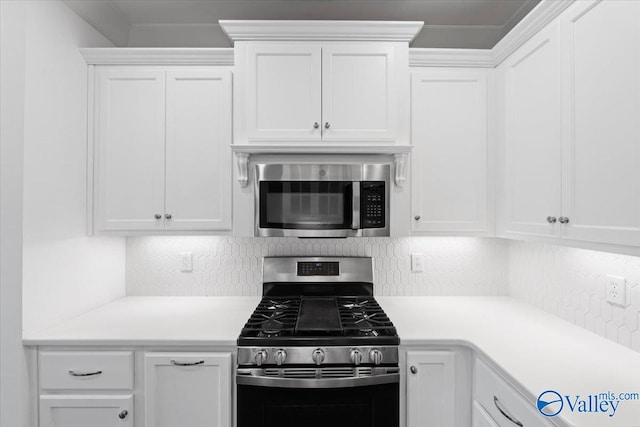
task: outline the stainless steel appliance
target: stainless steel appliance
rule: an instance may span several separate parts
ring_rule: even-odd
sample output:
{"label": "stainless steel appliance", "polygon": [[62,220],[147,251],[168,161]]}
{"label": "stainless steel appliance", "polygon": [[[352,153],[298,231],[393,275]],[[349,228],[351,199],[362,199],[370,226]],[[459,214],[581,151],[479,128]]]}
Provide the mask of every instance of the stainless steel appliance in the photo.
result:
{"label": "stainless steel appliance", "polygon": [[389,208],[390,164],[256,164],[255,236],[342,237],[389,236]]}
{"label": "stainless steel appliance", "polygon": [[238,337],[237,402],[237,427],[296,427],[300,426],[365,427],[397,427],[399,423],[399,377],[398,354],[399,337],[394,326],[373,296],[373,263],[371,258],[305,257],[270,257],[263,260],[263,297]]}

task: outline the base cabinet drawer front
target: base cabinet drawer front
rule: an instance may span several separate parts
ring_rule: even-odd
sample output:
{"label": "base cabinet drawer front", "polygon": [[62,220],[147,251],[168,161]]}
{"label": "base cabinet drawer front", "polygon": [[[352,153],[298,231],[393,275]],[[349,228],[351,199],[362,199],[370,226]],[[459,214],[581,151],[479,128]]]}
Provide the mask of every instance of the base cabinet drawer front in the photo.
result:
{"label": "base cabinet drawer front", "polygon": [[133,395],[41,395],[40,400],[40,420],[39,427],[134,427],[133,403]]}
{"label": "base cabinet drawer front", "polygon": [[96,389],[115,389],[128,390],[133,389],[134,383],[133,352],[129,351],[113,351],[99,352],[81,351],[77,352],[67,351],[42,351],[39,355],[39,376],[41,389],[62,389],[73,390]]}
{"label": "base cabinet drawer front", "polygon": [[496,421],[498,426],[505,427],[535,427],[552,426],[543,415],[538,413],[533,402],[528,402],[495,371],[482,361],[476,359],[474,379],[474,400],[484,408],[489,416]]}
{"label": "base cabinet drawer front", "polygon": [[472,415],[473,419],[472,423],[472,427],[501,427],[487,412],[477,401],[473,401]]}
{"label": "base cabinet drawer front", "polygon": [[437,427],[454,426],[456,417],[455,394],[456,375],[455,370],[455,351],[408,351],[407,356],[407,427],[413,427],[432,426]]}
{"label": "base cabinet drawer front", "polygon": [[232,371],[231,362],[232,358],[231,353],[147,353],[144,358],[145,370],[145,419],[147,427],[229,427],[231,423],[231,396],[233,392],[231,379]]}

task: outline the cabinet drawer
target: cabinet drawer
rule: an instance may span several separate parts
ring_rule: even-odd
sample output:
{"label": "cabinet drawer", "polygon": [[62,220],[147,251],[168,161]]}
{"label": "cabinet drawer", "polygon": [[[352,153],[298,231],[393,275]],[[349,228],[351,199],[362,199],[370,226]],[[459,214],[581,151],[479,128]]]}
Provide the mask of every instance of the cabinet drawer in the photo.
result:
{"label": "cabinet drawer", "polygon": [[476,358],[475,366],[474,383],[474,400],[478,402],[497,423],[500,427],[515,427],[519,425],[526,427],[553,426],[542,415],[537,412],[534,403],[527,402],[523,397],[491,368],[486,364]]}
{"label": "cabinet drawer", "polygon": [[40,383],[40,389],[133,389],[133,352],[129,351],[118,352],[114,351],[102,352],[72,352],[44,351],[39,353]]}

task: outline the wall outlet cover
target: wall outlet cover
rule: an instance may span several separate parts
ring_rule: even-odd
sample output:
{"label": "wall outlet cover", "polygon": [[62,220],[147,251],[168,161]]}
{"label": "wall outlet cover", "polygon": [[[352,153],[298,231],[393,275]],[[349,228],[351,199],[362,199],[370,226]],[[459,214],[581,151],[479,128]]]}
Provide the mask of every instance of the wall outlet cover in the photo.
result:
{"label": "wall outlet cover", "polygon": [[614,304],[621,306],[626,306],[626,278],[612,275],[606,275],[606,298],[609,303]]}
{"label": "wall outlet cover", "polygon": [[191,252],[184,252],[179,255],[181,256],[180,271],[185,272],[192,272],[193,270],[193,257]]}
{"label": "wall outlet cover", "polygon": [[424,268],[424,260],[423,253],[412,253],[411,256],[411,271],[414,272],[422,272]]}

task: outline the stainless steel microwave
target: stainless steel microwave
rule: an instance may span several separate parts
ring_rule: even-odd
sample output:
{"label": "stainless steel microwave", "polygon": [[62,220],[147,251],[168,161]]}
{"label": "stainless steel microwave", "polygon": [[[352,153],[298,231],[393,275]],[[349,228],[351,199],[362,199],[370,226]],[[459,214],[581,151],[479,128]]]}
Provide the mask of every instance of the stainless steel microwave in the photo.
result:
{"label": "stainless steel microwave", "polygon": [[335,237],[358,237],[389,236],[389,210],[390,164],[255,164],[255,236],[265,236],[274,237],[285,236],[326,238]]}

